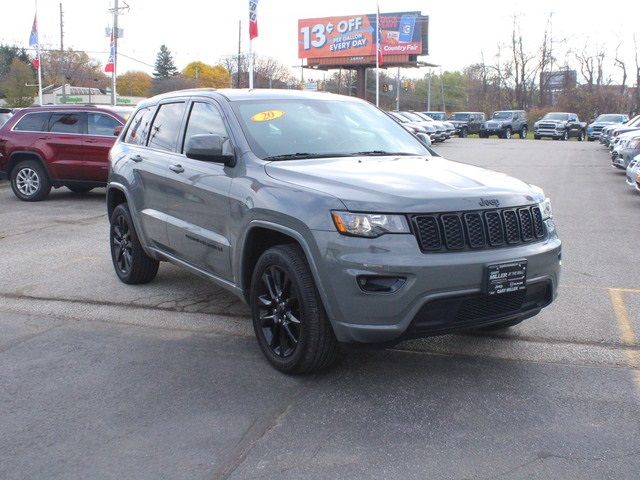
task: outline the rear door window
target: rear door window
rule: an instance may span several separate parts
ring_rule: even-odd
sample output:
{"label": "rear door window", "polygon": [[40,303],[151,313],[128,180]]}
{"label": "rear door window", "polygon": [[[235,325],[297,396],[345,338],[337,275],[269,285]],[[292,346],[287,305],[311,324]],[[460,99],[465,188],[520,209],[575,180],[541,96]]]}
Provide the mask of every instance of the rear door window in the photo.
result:
{"label": "rear door window", "polygon": [[99,113],[89,113],[87,121],[87,130],[89,135],[106,136],[114,136],[114,131],[116,127],[121,125],[116,119],[108,115]]}
{"label": "rear door window", "polygon": [[123,141],[126,143],[134,145],[145,145],[152,117],[152,107],[146,107],[140,109],[135,115],[127,131]]}
{"label": "rear door window", "polygon": [[19,131],[42,132],[47,130],[48,121],[51,114],[47,112],[41,112],[37,113],[28,113],[21,119],[17,123],[12,130]]}
{"label": "rear door window", "polygon": [[49,131],[53,133],[80,134],[84,133],[82,123],[82,113],[53,113],[49,121]]}
{"label": "rear door window", "polygon": [[155,117],[151,128],[148,143],[148,147],[169,151],[175,151],[180,134],[180,130],[185,109],[185,102],[169,103],[160,105],[158,112]]}

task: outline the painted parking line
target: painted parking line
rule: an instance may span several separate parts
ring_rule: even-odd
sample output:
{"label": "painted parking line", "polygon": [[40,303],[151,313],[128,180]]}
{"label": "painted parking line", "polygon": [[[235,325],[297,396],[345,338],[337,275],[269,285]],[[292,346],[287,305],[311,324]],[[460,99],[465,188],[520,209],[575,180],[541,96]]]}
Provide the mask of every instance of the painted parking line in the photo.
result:
{"label": "painted parking line", "polygon": [[[637,339],[632,322],[631,322],[625,300],[625,293],[640,293],[639,289],[624,289],[610,288],[609,293],[618,325],[621,338],[625,346],[634,347],[638,347]],[[626,351],[627,359],[630,367],[634,369],[634,377],[637,385],[640,389],[640,351],[630,349]]]}

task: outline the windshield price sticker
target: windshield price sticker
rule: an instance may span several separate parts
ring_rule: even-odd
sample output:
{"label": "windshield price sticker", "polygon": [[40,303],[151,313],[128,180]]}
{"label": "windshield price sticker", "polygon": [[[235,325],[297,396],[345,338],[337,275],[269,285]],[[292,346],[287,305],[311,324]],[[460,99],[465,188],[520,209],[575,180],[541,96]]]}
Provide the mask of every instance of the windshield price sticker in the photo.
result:
{"label": "windshield price sticker", "polygon": [[526,282],[527,260],[513,262],[493,265],[487,267],[486,283],[487,287],[487,293],[490,295],[495,295],[521,291],[526,289]]}
{"label": "windshield price sticker", "polygon": [[281,117],[285,115],[285,112],[280,110],[268,110],[270,111],[265,111],[254,114],[251,118],[252,121],[257,122],[262,122],[271,121]]}

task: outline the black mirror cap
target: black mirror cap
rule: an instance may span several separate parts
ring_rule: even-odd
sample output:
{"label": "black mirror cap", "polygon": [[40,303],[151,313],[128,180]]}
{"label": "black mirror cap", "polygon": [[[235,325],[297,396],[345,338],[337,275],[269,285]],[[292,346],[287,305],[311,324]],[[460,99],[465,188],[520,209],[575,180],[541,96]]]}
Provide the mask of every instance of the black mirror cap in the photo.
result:
{"label": "black mirror cap", "polygon": [[235,154],[225,153],[225,143],[229,141],[228,138],[213,134],[202,134],[200,135],[193,135],[187,142],[185,149],[185,154],[187,158],[204,161],[219,163],[229,166],[235,166]]}

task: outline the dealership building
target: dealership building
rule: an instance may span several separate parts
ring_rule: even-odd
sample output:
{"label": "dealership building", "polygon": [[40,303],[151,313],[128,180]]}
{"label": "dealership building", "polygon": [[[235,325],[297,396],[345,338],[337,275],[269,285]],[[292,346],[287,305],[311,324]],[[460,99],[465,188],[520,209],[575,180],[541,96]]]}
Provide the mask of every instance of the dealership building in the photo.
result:
{"label": "dealership building", "polygon": [[[43,105],[50,105],[87,104],[102,105],[111,105],[111,91],[104,92],[97,88],[71,86],[67,84],[63,87],[62,85],[53,85],[43,88]],[[146,98],[144,97],[139,97],[116,95],[116,101],[117,105],[124,106],[134,106]],[[39,100],[36,96],[34,99],[34,105],[39,105]]]}

